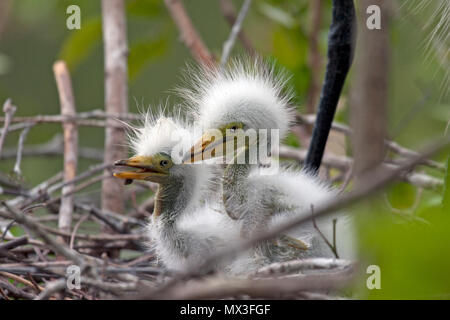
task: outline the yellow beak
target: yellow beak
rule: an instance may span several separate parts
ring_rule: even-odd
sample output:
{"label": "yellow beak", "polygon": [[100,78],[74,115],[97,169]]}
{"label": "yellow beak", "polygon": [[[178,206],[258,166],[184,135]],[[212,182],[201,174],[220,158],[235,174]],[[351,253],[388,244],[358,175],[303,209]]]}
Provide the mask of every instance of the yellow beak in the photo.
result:
{"label": "yellow beak", "polygon": [[157,170],[153,165],[153,157],[136,156],[125,160],[120,160],[115,162],[115,166],[124,166],[139,169],[135,171],[126,171],[122,172],[114,173],[114,177],[127,180],[127,182],[134,180],[148,180],[153,181],[162,176],[166,176],[168,174]]}

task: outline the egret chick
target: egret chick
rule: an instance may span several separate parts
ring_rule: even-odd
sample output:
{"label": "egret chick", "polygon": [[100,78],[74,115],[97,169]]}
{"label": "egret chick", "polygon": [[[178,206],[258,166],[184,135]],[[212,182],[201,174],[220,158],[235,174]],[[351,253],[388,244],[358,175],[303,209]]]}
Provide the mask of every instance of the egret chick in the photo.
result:
{"label": "egret chick", "polygon": [[[278,130],[280,139],[286,135],[294,118],[293,111],[289,106],[291,94],[285,90],[286,79],[281,75],[277,75],[272,68],[257,61],[253,65],[235,61],[227,70],[206,71],[202,74],[195,76],[194,88],[185,94],[200,126],[206,130],[201,139],[192,147],[190,155],[192,161],[205,160],[231,151],[236,159],[244,153],[245,164],[229,163],[225,170],[223,180],[223,195],[225,208],[230,217],[242,221],[242,234],[246,237],[265,230],[298,215],[312,215],[311,208],[329,200],[335,196],[334,192],[316,177],[304,171],[281,168],[277,170],[270,168],[261,168],[258,148],[265,147],[269,150],[274,147],[271,142],[272,129]],[[276,261],[282,260],[284,254],[288,260],[297,255],[304,257],[328,257],[335,256],[311,221],[281,237],[281,245],[275,246],[265,243],[270,258]],[[226,146],[234,143],[240,135],[245,135],[248,130],[257,131],[266,130],[266,135],[258,134],[253,146],[247,138],[243,149],[236,151],[236,147]],[[322,233],[332,238],[333,226],[332,219],[318,219],[317,225]],[[340,214],[338,222],[338,240],[341,226],[348,230],[348,219]],[[342,241],[344,248],[352,251],[349,241]],[[257,150],[251,157],[249,149],[256,146]],[[306,249],[299,254],[297,249]],[[221,137],[217,138],[218,131]]]}
{"label": "egret chick", "polygon": [[[205,259],[212,253],[237,243],[240,239],[239,234],[239,222],[233,220],[216,208],[217,204],[211,203],[208,194],[208,187],[214,176],[213,167],[201,165],[181,165],[177,159],[178,151],[182,150],[184,146],[190,146],[191,130],[182,120],[163,117],[157,119],[147,116],[143,127],[136,130],[134,135],[131,139],[131,145],[135,155],[129,159],[117,161],[115,165],[130,167],[138,170],[115,173],[115,177],[127,180],[143,180],[155,182],[159,185],[155,198],[154,212],[148,225],[148,230],[151,241],[155,248],[157,256],[166,267],[172,270],[182,270]],[[243,273],[261,266],[262,260],[253,258],[248,251],[240,255],[211,267],[212,269],[235,274]]]}

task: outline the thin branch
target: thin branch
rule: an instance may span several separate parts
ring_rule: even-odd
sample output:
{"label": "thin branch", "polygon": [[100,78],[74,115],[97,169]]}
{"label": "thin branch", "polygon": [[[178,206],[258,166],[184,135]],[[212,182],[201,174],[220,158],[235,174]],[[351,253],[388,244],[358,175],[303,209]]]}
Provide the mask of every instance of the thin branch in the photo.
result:
{"label": "thin branch", "polygon": [[223,46],[223,50],[220,63],[221,67],[223,68],[228,60],[235,43],[237,37],[240,32],[244,20],[249,10],[251,4],[251,0],[245,0],[243,4],[236,20],[233,26],[229,36]]}
{"label": "thin branch", "polygon": [[20,176],[22,175],[21,170],[21,163],[23,150],[23,146],[26,138],[30,129],[31,129],[31,125],[25,128],[20,135],[17,149],[17,153],[16,162],[13,169],[14,173],[15,173]]}
{"label": "thin branch", "polygon": [[289,274],[296,273],[304,271],[317,270],[323,270],[344,269],[352,265],[352,262],[350,261],[340,259],[320,258],[316,258],[312,259],[308,259],[296,260],[285,262],[279,262],[268,265],[261,268],[255,272],[253,276],[262,277],[270,277]]}
{"label": "thin branch", "polygon": [[[335,238],[335,234],[333,232],[333,244],[329,242],[329,241],[319,228],[316,223],[316,220],[314,216],[314,208],[312,204],[311,205],[311,213],[312,217],[311,218],[313,225],[313,226],[327,245],[333,253],[334,254],[336,259],[339,259],[339,254],[338,256]],[[335,224],[333,221],[333,230],[335,233]]]}
{"label": "thin branch", "polygon": [[10,124],[14,114],[15,113],[17,109],[16,107],[12,105],[11,99],[7,99],[4,104],[3,107],[3,112],[5,113],[4,124],[0,138],[0,155],[2,150],[5,139],[8,132],[8,128]]}
{"label": "thin branch", "polygon": [[[395,142],[385,139],[385,146],[393,152],[405,157],[417,157],[419,154],[415,151],[406,148]],[[353,135],[353,130],[349,127],[344,124],[333,121],[331,129],[345,134],[350,137]],[[316,119],[316,115],[301,115],[300,113],[296,113],[296,119],[301,123],[311,125],[315,123]],[[441,163],[428,159],[424,159],[421,164],[427,165],[433,168],[437,169],[441,171],[445,171],[445,165]]]}
{"label": "thin branch", "polygon": [[165,0],[165,4],[178,28],[181,35],[181,39],[189,50],[198,63],[208,68],[214,67],[216,63],[214,58],[205,45],[203,41],[200,37],[198,33],[195,29],[181,1],[179,0]]}
{"label": "thin branch", "polygon": [[55,251],[59,254],[76,263],[81,267],[85,265],[83,257],[75,251],[71,250],[54,239],[47,234],[43,229],[41,225],[31,219],[21,212],[11,207],[5,202],[2,202],[3,205],[17,222],[24,225],[28,227],[40,237],[47,243],[52,246]]}
{"label": "thin branch", "polygon": [[[236,14],[234,6],[231,0],[219,0],[220,9],[225,18],[230,26],[231,27],[233,27],[236,21]],[[250,40],[243,30],[241,30],[238,34],[239,39],[242,45],[246,50],[249,55],[253,57],[257,54]]]}
{"label": "thin branch", "polygon": [[[54,75],[56,80],[59,96],[61,112],[62,115],[71,116],[76,115],[75,103],[70,75],[65,62],[61,61],[57,61],[53,66]],[[70,122],[66,122],[63,124],[64,134],[64,177],[63,181],[66,182],[75,178],[76,174],[78,158],[78,133],[76,125]],[[59,213],[58,227],[64,231],[70,231],[73,209],[73,197],[69,195],[61,199],[61,203]],[[74,187],[73,185],[67,185],[62,188],[62,193],[65,194],[70,193]]]}

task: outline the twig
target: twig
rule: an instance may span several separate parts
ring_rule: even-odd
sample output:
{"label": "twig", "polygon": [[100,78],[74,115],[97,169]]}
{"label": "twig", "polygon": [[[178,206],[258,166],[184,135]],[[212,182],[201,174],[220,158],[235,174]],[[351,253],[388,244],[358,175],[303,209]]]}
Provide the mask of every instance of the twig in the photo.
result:
{"label": "twig", "polygon": [[326,273],[298,275],[294,277],[253,279],[238,279],[218,277],[211,277],[204,280],[192,280],[184,284],[177,285],[160,295],[155,297],[152,291],[144,293],[140,298],[177,299],[187,299],[191,300],[204,299],[217,299],[231,297],[238,297],[243,295],[247,295],[253,298],[280,298],[303,291],[314,291],[335,290],[340,289],[348,285],[355,275],[354,267],[350,266],[339,271]]}
{"label": "twig", "polygon": [[4,104],[3,107],[3,111],[5,114],[4,125],[0,138],[0,155],[2,150],[5,139],[8,132],[8,128],[11,122],[11,120],[17,108],[16,107],[12,105],[11,99],[7,99]]}
{"label": "twig", "polygon": [[[337,249],[335,243],[335,234],[333,234],[333,239],[334,245],[331,243],[329,241],[326,237],[318,227],[316,223],[316,220],[314,216],[314,207],[311,203],[311,219],[314,227],[321,237],[322,238],[333,253],[334,254],[336,259],[339,259],[339,254],[338,256]],[[333,221],[333,227],[335,233],[335,225],[336,225]]]}
{"label": "twig", "polygon": [[0,286],[7,290],[8,290],[9,294],[12,295],[17,298],[29,299],[30,300],[34,298],[34,295],[24,291],[6,281],[0,279]]}
{"label": "twig", "polygon": [[0,243],[0,250],[11,250],[17,247],[22,246],[28,244],[28,238],[25,236],[23,236],[10,241],[9,241],[6,243]]}
{"label": "twig", "polygon": [[[419,155],[417,152],[406,148],[393,141],[385,139],[385,146],[395,153],[408,158],[415,157]],[[331,128],[336,131],[341,132],[345,134],[350,137],[353,135],[353,130],[347,126],[341,123],[333,122]],[[316,120],[316,115],[302,115],[297,113],[296,117],[298,122],[310,125],[314,124]],[[428,159],[424,159],[421,164],[427,165],[433,168],[437,169],[441,171],[445,171],[445,165],[441,163]]]}
{"label": "twig", "polygon": [[[220,9],[221,11],[231,28],[235,24],[236,20],[236,14],[234,6],[231,0],[221,0],[219,1]],[[243,46],[246,50],[248,54],[252,57],[256,55],[256,52],[252,45],[251,41],[250,40],[244,32],[242,29],[238,34],[239,39]]]}
{"label": "twig", "polygon": [[37,300],[44,300],[48,299],[51,295],[55,293],[65,289],[66,287],[66,280],[67,279],[63,278],[47,283],[45,289],[34,299]]}
{"label": "twig", "polygon": [[[55,156],[64,154],[64,150],[63,139],[61,134],[56,134],[52,139],[45,143],[27,146],[23,148],[22,155],[26,157],[29,156]],[[91,160],[99,161],[103,161],[103,152],[97,149],[88,147],[80,147],[78,150],[79,157]],[[6,159],[16,157],[17,152],[17,148],[5,148],[0,156],[0,159]]]}
{"label": "twig", "polygon": [[221,67],[223,68],[228,60],[228,59],[233,48],[237,37],[242,27],[242,24],[249,10],[251,4],[251,0],[245,0],[243,4],[236,20],[233,26],[229,36],[223,46],[223,50],[220,63]]}
{"label": "twig", "polygon": [[303,271],[314,270],[323,270],[344,269],[352,265],[351,261],[339,259],[321,258],[316,258],[312,259],[308,259],[296,260],[285,262],[280,262],[271,264],[263,267],[256,271],[253,276],[262,277],[260,276],[269,277],[267,276],[273,277],[274,276],[290,274]]}
{"label": "twig", "polygon": [[24,129],[20,135],[18,144],[17,153],[16,163],[15,163],[13,171],[18,175],[20,176],[22,175],[21,170],[21,164],[23,148],[23,145],[27,135],[31,127],[31,125]]}
{"label": "twig", "polygon": [[37,223],[19,211],[9,206],[6,202],[2,202],[3,205],[18,223],[23,224],[30,228],[32,230],[47,243],[52,246],[55,251],[61,255],[73,261],[81,267],[83,267],[85,264],[84,260],[81,255],[74,251],[68,248],[49,236],[43,229],[41,225]]}
{"label": "twig", "polygon": [[[443,184],[443,180],[422,173],[410,172],[403,172],[398,178],[413,185],[426,189],[438,190],[442,188]],[[343,171],[348,170],[353,167],[353,159],[345,156],[338,156],[331,154],[326,154],[322,160],[322,165],[329,167],[336,168]],[[306,160],[306,150],[293,148],[286,146],[280,146],[279,156],[294,159],[302,163]],[[402,163],[382,163],[388,169],[394,169],[399,167]]]}
{"label": "twig", "polygon": [[215,60],[214,58],[205,45],[197,32],[194,27],[181,1],[179,0],[165,0],[166,7],[167,7],[174,21],[178,28],[181,35],[181,39],[189,50],[198,63],[202,65],[207,68],[215,67]]}
{"label": "twig", "polygon": [[85,214],[75,225],[73,229],[69,244],[69,248],[73,250],[73,248],[76,232],[77,234],[78,229],[80,226],[89,216],[88,214]]}
{"label": "twig", "polygon": [[[57,61],[53,66],[54,75],[56,80],[59,95],[61,114],[67,116],[74,116],[76,113],[74,96],[69,71],[64,61]],[[75,178],[76,174],[78,155],[78,133],[76,125],[70,122],[63,123],[64,135],[64,177],[63,181],[66,182]],[[69,195],[62,198],[59,213],[58,227],[64,231],[70,231],[73,209],[73,197]],[[73,184],[71,185],[67,185],[62,188],[62,193],[67,194],[74,190]]]}
{"label": "twig", "polygon": [[39,286],[36,287],[32,282],[14,274],[2,271],[0,271],[0,276],[2,276],[6,278],[9,278],[25,285],[34,289],[37,289],[38,291],[39,292],[43,290],[43,288]]}

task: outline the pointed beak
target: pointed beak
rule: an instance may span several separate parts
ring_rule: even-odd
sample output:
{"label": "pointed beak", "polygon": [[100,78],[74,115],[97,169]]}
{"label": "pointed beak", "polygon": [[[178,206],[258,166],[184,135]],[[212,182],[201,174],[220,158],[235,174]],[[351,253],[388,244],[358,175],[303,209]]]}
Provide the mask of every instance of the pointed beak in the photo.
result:
{"label": "pointed beak", "polygon": [[127,180],[127,181],[134,180],[148,180],[152,181],[156,179],[155,178],[167,175],[167,174],[162,172],[158,172],[152,165],[153,161],[152,157],[137,156],[124,160],[119,160],[115,162],[115,166],[123,166],[138,169],[134,171],[128,171],[113,173],[114,177]]}
{"label": "pointed beak", "polygon": [[204,134],[191,148],[189,152],[187,152],[183,158],[183,164],[195,163],[198,162],[220,156],[224,153],[226,138],[221,136],[218,138],[216,134],[209,131]]}

